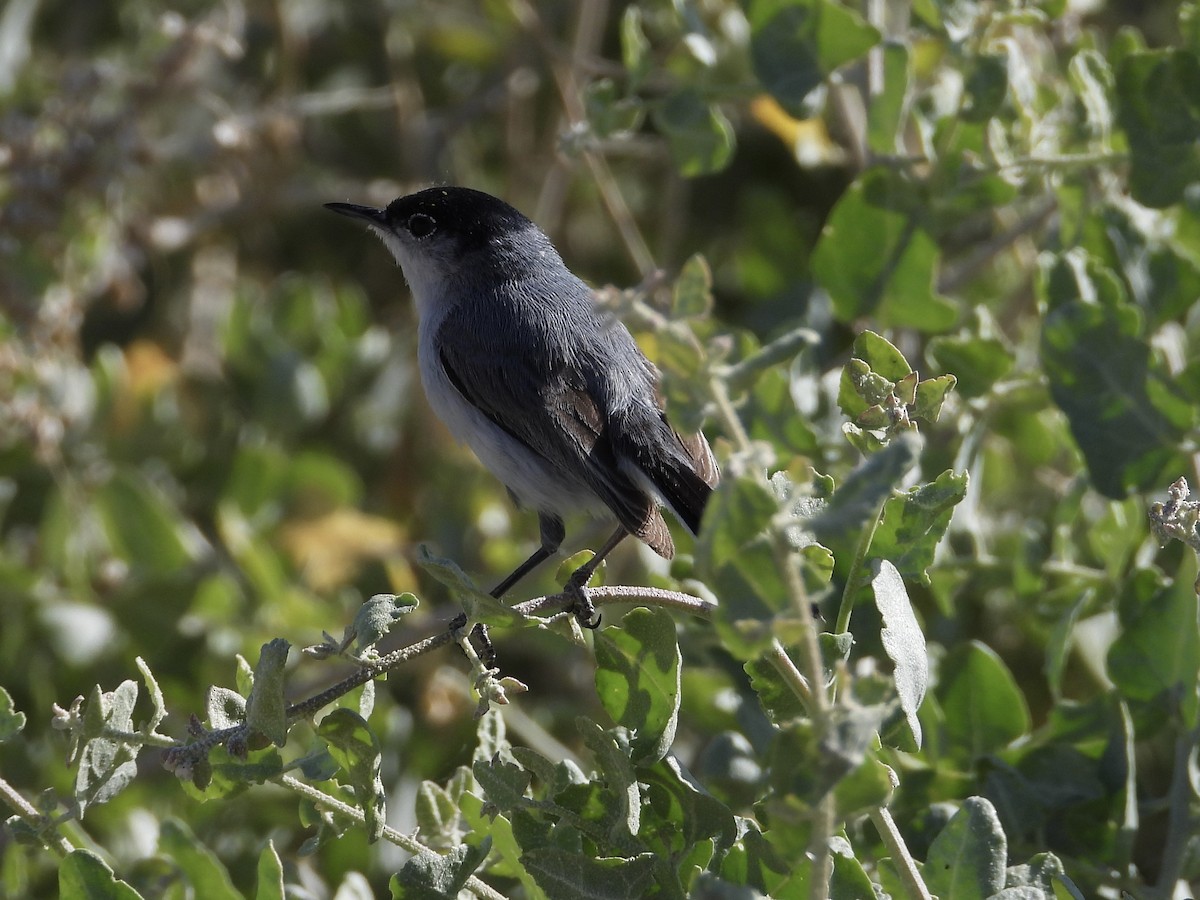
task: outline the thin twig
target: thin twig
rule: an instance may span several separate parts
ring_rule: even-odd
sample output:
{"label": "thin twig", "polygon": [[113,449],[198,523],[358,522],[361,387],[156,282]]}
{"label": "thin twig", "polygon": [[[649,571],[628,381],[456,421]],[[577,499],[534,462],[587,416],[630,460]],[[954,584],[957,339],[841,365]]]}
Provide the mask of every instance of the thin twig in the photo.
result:
{"label": "thin twig", "polygon": [[[317,806],[349,818],[360,824],[365,824],[365,816],[362,811],[335,798],[290,775],[282,775],[274,780],[279,784],[309,799]],[[439,858],[439,854],[415,839],[385,825],[380,836],[415,856]],[[475,876],[469,876],[465,885],[465,889],[486,900],[504,900],[504,896]]]}
{"label": "thin twig", "polygon": [[890,812],[886,807],[878,807],[870,812],[870,816],[891,856],[892,861],[911,900],[932,900],[932,896],[925,884]]}
{"label": "thin twig", "polygon": [[[18,817],[38,833],[42,834],[47,819],[13,787],[5,780],[0,777],[0,799],[12,809]],[[53,840],[46,835],[47,846],[59,854],[65,856],[74,850],[73,844],[60,834],[55,833]]]}
{"label": "thin twig", "polygon": [[1188,847],[1195,832],[1194,821],[1190,811],[1194,797],[1189,772],[1191,758],[1200,740],[1200,734],[1195,727],[1180,731],[1176,738],[1171,784],[1169,789],[1168,824],[1166,840],[1163,849],[1158,878],[1151,896],[1168,900],[1176,895],[1176,886],[1181,878],[1188,855]]}

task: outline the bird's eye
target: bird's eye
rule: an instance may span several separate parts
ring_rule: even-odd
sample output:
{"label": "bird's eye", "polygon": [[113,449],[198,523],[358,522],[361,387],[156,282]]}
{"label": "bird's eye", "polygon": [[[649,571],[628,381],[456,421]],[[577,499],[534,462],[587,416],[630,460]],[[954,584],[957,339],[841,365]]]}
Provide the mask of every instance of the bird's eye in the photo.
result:
{"label": "bird's eye", "polygon": [[415,213],[408,220],[407,227],[412,236],[418,239],[423,238],[431,234],[436,230],[437,224],[435,220],[430,216],[422,213]]}

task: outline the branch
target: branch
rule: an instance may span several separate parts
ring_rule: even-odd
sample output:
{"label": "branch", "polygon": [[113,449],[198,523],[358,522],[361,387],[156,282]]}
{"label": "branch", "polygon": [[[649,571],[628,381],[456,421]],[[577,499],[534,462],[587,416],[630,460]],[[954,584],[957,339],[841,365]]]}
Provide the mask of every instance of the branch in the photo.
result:
{"label": "branch", "polygon": [[[317,694],[289,706],[286,711],[288,722],[309,717],[366,682],[387,674],[414,659],[455,641],[455,631],[446,630],[390,653],[375,662],[361,667],[346,678]],[[211,731],[204,728],[197,717],[193,716],[190,730],[194,739],[186,744],[176,744],[163,751],[163,766],[183,778],[189,778],[196,765],[206,758],[212,748],[222,745],[235,750],[249,746],[251,731],[246,723]],[[612,586],[589,588],[588,595],[596,606],[639,602],[674,609],[704,618],[710,618],[717,604],[688,594],[650,587]],[[565,615],[576,599],[561,592],[536,598],[514,605],[513,610],[524,616]]]}

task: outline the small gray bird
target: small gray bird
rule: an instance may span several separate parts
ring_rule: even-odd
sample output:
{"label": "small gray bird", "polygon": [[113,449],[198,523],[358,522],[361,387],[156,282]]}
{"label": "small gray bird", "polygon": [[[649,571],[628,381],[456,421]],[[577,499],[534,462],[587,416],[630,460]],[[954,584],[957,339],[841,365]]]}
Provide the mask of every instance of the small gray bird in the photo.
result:
{"label": "small gray bird", "polygon": [[497,598],[558,549],[565,535],[563,516],[577,512],[614,516],[619,526],[592,559],[573,574],[568,583],[580,621],[594,628],[597,623],[585,587],[601,560],[627,535],[634,535],[666,559],[674,556],[674,543],[659,508],[666,505],[694,535],[719,472],[704,436],[680,436],[665,419],[656,368],[646,359],[623,324],[598,309],[591,289],[568,270],[545,233],[512,206],[486,193],[460,187],[436,187],[396,199],[384,209],[345,203],[325,204],[337,213],[366,220],[398,261],[417,306],[419,368],[428,402],[456,439],[469,445],[486,467],[504,483],[516,504],[538,511],[541,546],[491,592]]}

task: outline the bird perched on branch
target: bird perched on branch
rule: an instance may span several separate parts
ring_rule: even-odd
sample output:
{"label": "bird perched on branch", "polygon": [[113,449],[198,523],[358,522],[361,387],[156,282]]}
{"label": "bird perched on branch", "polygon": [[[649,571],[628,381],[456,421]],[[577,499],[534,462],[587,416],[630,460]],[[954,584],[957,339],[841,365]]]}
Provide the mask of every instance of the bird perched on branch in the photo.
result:
{"label": "bird perched on branch", "polygon": [[597,307],[592,290],[567,268],[547,236],[530,220],[502,200],[477,190],[449,186],[432,188],[397,199],[382,209],[346,203],[325,204],[334,212],[365,220],[398,261],[417,306],[419,368],[428,402],[456,439],[467,444],[521,506],[537,510],[541,545],[490,593],[497,598],[557,551],[565,536],[563,516],[581,511],[616,519],[616,529],[595,555],[571,576],[565,589],[574,595],[576,616],[590,628],[599,624],[585,587],[602,559],[630,534],[667,559],[674,555],[674,543],[660,508],[667,507],[694,535],[719,472],[704,436],[678,434],[665,417],[656,368],[645,357],[624,325]]}

